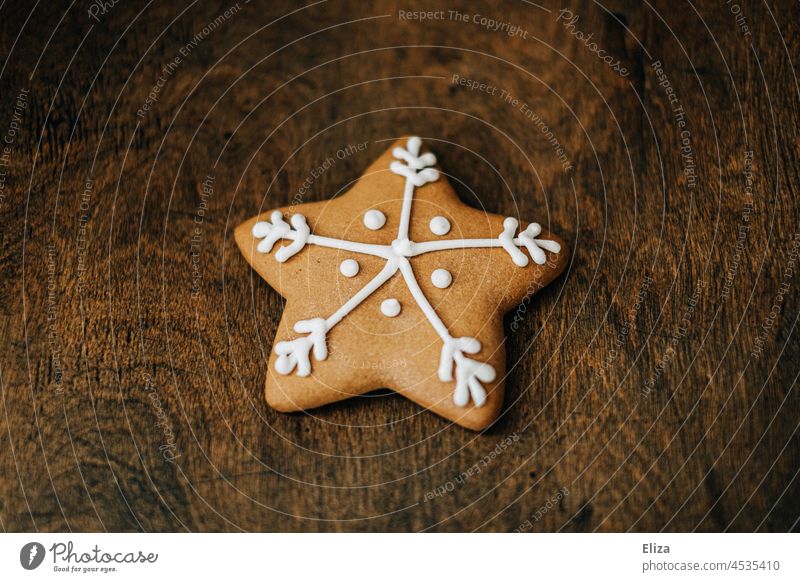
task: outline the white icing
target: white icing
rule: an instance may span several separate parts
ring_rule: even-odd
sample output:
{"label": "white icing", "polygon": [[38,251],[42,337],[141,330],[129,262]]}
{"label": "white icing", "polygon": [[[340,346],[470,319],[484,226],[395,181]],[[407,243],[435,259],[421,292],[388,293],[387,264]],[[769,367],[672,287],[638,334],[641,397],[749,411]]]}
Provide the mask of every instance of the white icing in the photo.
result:
{"label": "white icing", "polygon": [[401,257],[411,257],[414,253],[413,243],[407,238],[403,239],[397,239],[392,242],[391,247],[392,251],[396,256]]}
{"label": "white icing", "polygon": [[374,277],[374,278],[326,320],[327,328],[329,330],[337,324],[347,315],[388,280],[398,269],[398,264],[396,260],[390,259],[379,274]]}
{"label": "white icing", "polygon": [[433,285],[440,289],[444,289],[450,286],[452,282],[452,276],[450,272],[445,269],[440,268],[433,271],[431,278]]}
{"label": "white icing", "polygon": [[518,267],[525,267],[528,263],[528,257],[515,246],[513,238],[518,226],[518,221],[512,217],[507,217],[504,221],[504,231],[500,234],[498,238],[502,246],[509,254],[512,260]]}
{"label": "white icing", "polygon": [[487,394],[481,383],[493,382],[497,376],[493,367],[489,364],[479,362],[466,357],[464,353],[475,354],[479,352],[481,347],[480,342],[474,338],[463,337],[446,341],[442,348],[438,373],[441,381],[448,382],[453,380],[453,364],[456,369],[455,377],[456,385],[453,396],[454,403],[459,406],[466,406],[471,398],[478,408],[486,402]]}
{"label": "white icing", "polygon": [[462,407],[466,406],[471,398],[477,408],[485,404],[487,397],[486,391],[482,384],[493,382],[497,376],[494,366],[465,357],[461,351],[455,351],[454,356],[456,367],[456,384],[453,396],[453,400],[456,405]]}
{"label": "white icing", "polygon": [[293,371],[296,366],[298,376],[304,377],[310,375],[311,371],[310,353],[313,349],[314,358],[318,360],[325,360],[327,356],[326,334],[327,332],[325,319],[316,318],[311,320],[299,321],[294,326],[295,331],[299,333],[308,333],[308,336],[302,336],[290,341],[277,342],[274,349],[277,355],[276,364],[276,369],[280,374],[287,375]]}
{"label": "white icing", "polygon": [[350,278],[355,277],[358,273],[360,269],[359,263],[352,259],[345,259],[340,265],[340,270],[341,274],[345,276]]}
{"label": "white icing", "polygon": [[384,213],[378,210],[373,209],[368,211],[364,214],[363,221],[366,227],[371,230],[379,230],[385,225],[386,221],[386,217]]}
{"label": "white icing", "polygon": [[560,252],[561,248],[557,242],[549,240],[539,240],[535,238],[542,232],[541,226],[537,223],[531,223],[525,230],[519,234],[518,241],[525,246],[536,264],[541,265],[545,264],[547,260],[544,250],[547,250],[556,254]]}
{"label": "white icing", "polygon": [[448,234],[451,228],[450,223],[448,219],[442,216],[437,216],[432,218],[429,224],[429,227],[432,233],[441,236]]}
{"label": "white icing", "polygon": [[396,298],[390,298],[383,301],[380,308],[382,314],[388,317],[395,317],[400,314],[401,310],[401,304]]}
{"label": "white icing", "polygon": [[[258,222],[254,224],[252,231],[254,238],[264,239],[255,247],[259,253],[269,253],[277,240],[281,239],[294,241],[299,235],[288,226],[283,220],[280,211],[274,211],[271,216],[273,223],[265,222]],[[391,249],[385,245],[380,245],[364,243],[309,234],[305,239],[306,244],[310,244],[330,248],[381,257],[388,260],[394,256]]]}
{"label": "white icing", "polygon": [[403,161],[395,161],[390,164],[390,171],[406,178],[404,189],[400,223],[397,240],[408,239],[410,223],[410,217],[414,191],[416,187],[420,187],[429,182],[438,180],[439,174],[437,170],[431,167],[436,164],[436,158],[431,152],[418,156],[421,146],[421,140],[417,137],[410,137],[407,141],[406,148],[397,147],[393,149],[393,155]]}
{"label": "white icing", "polygon": [[[405,148],[395,147],[392,154],[398,159],[390,164],[390,171],[406,178],[398,233],[391,245],[370,244],[311,234],[305,216],[295,213],[287,224],[280,211],[271,212],[270,221],[256,222],[252,229],[253,236],[260,240],[256,248],[259,253],[270,253],[278,240],[290,241],[288,245],[281,246],[275,254],[276,261],[284,262],[304,249],[308,244],[382,258],[387,261],[383,269],[329,317],[319,317],[298,321],[293,328],[301,336],[291,340],[276,342],[274,349],[276,354],[275,371],[286,376],[296,370],[299,376],[311,375],[311,353],[318,362],[328,357],[326,341],[328,332],[399,271],[414,300],[442,341],[438,377],[443,382],[455,382],[453,398],[455,404],[464,407],[471,401],[478,407],[486,403],[487,393],[483,385],[494,381],[497,373],[491,365],[466,357],[480,353],[481,345],[477,339],[468,337],[454,338],[427,298],[416,280],[409,258],[427,253],[459,249],[503,248],[516,266],[525,267],[530,261],[520,248],[525,248],[536,264],[546,263],[545,251],[558,254],[561,249],[555,241],[537,239],[542,230],[540,224],[532,223],[515,237],[519,222],[511,217],[505,219],[503,232],[496,238],[441,240],[416,243],[409,239],[411,212],[415,188],[439,179],[439,173],[434,167],[437,158],[431,153],[420,154],[421,140],[417,137],[410,137]],[[366,228],[378,230],[386,224],[386,215],[374,209],[363,214]],[[432,283],[441,289],[452,284],[452,275],[444,269],[436,269],[431,276]],[[391,297],[381,303],[381,312],[388,317],[395,317],[402,311],[399,301]],[[439,236],[449,233],[450,223],[445,217],[437,216],[430,223],[430,231]],[[340,266],[341,273],[347,277],[355,276],[360,268],[356,260],[346,259]]]}
{"label": "white icing", "polygon": [[452,368],[456,367],[454,402],[457,406],[467,406],[470,394],[476,407],[482,406],[486,400],[486,392],[480,382],[492,382],[496,375],[494,368],[488,364],[483,364],[464,356],[463,352],[474,354],[480,352],[481,344],[477,339],[467,337],[453,338],[439,317],[416,281],[410,262],[403,258],[400,263],[400,270],[412,295],[428,320],[443,342],[438,373],[440,380],[447,383],[453,380]]}
{"label": "white icing", "polygon": [[274,211],[271,215],[271,222],[257,222],[253,227],[252,232],[254,237],[264,239],[257,245],[257,250],[262,253],[269,253],[279,239],[292,240],[290,244],[279,248],[275,255],[276,260],[282,263],[301,251],[309,241],[310,230],[303,215],[295,213],[291,218],[291,227],[284,221],[280,211]]}
{"label": "white icing", "polygon": [[326,337],[328,332],[382,285],[397,271],[398,267],[396,260],[390,259],[384,267],[382,271],[333,314],[326,319],[321,318],[299,321],[294,327],[295,332],[309,334],[289,341],[278,342],[274,348],[277,355],[275,369],[279,374],[288,375],[297,367],[297,374],[302,377],[310,375],[311,367],[309,353],[313,347],[314,358],[318,360],[325,360],[328,354],[326,343]]}
{"label": "white icing", "polygon": [[317,236],[312,234],[308,240],[308,244],[313,244],[320,246],[380,257],[389,260],[393,255],[390,248],[385,245],[380,245],[343,240],[333,238]]}

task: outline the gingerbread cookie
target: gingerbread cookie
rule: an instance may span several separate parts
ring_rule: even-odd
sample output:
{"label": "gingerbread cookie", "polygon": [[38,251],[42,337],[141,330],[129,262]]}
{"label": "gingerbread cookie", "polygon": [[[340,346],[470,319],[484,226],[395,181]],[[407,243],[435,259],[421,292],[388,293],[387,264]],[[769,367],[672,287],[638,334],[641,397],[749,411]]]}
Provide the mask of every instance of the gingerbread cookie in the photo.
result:
{"label": "gingerbread cookie", "polygon": [[503,313],[551,281],[565,268],[568,253],[565,243],[536,224],[520,225],[516,218],[497,216],[463,205],[437,166],[434,154],[421,151],[421,139],[413,137],[399,141],[367,169],[350,191],[332,200],[280,208],[248,220],[235,230],[236,241],[249,264],[287,300],[269,362],[265,391],[267,402],[280,412],[305,410],[386,387],[460,425],[477,431],[496,420],[503,402],[505,366]]}

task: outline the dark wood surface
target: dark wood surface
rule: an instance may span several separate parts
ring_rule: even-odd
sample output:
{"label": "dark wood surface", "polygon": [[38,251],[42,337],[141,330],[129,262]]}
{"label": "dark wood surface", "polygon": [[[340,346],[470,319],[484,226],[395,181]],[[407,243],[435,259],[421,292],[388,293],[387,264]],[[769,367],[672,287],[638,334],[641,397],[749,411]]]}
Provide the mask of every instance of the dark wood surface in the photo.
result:
{"label": "dark wood surface", "polygon": [[[6,2],[0,6],[0,139],[10,139],[2,163],[0,283],[0,527],[5,531],[167,530],[368,531],[784,531],[797,529],[800,510],[798,411],[798,217],[800,89],[796,77],[800,54],[797,2],[740,2],[740,18],[724,2],[573,2],[574,22],[552,2],[464,3],[467,20],[405,21],[398,11],[420,10],[420,3],[320,2],[178,2],[123,2],[90,16],[90,3]],[[261,209],[336,196],[393,138],[411,131],[426,138],[467,204],[541,221],[570,241],[574,256],[566,274],[506,321],[510,373],[503,416],[486,434],[468,432],[384,391],[305,414],[276,414],[262,398],[266,363],[283,300],[252,272],[233,244],[232,228]],[[476,14],[521,27],[513,37],[472,20]],[[497,87],[494,95],[453,82],[453,74]],[[336,158],[338,149],[364,142],[364,151]],[[311,171],[332,155],[336,162],[315,177]],[[600,60],[608,53],[625,74]]]}

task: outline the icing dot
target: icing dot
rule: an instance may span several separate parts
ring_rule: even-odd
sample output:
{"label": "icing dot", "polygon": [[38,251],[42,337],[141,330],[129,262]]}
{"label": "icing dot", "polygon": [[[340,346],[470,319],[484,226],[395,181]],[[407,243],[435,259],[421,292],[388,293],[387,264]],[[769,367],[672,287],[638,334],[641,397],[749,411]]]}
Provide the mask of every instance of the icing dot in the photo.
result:
{"label": "icing dot", "polygon": [[376,210],[370,210],[365,213],[363,220],[366,227],[371,230],[378,230],[384,226],[386,222],[386,217],[383,212]]}
{"label": "icing dot", "polygon": [[358,262],[352,259],[345,259],[341,264],[339,269],[342,275],[346,277],[353,277],[357,275],[360,269]]}
{"label": "icing dot", "polygon": [[383,314],[388,317],[395,317],[400,314],[401,309],[401,305],[399,301],[395,298],[391,298],[383,301],[380,308]]}
{"label": "icing dot", "polygon": [[440,236],[445,235],[449,232],[451,227],[450,223],[448,219],[442,216],[436,216],[431,220],[429,225],[431,232],[435,234]]}
{"label": "icing dot", "polygon": [[431,278],[432,283],[438,288],[443,289],[449,287],[452,282],[452,276],[450,272],[444,269],[439,268],[441,269],[437,269],[432,273]]}

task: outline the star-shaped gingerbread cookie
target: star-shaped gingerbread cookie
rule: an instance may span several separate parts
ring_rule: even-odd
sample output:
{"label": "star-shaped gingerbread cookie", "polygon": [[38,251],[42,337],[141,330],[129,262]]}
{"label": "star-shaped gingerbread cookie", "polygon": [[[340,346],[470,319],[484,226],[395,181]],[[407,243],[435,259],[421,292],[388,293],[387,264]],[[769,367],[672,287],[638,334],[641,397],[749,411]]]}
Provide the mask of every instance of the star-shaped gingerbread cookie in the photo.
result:
{"label": "star-shaped gingerbread cookie", "polygon": [[505,369],[503,313],[559,276],[567,261],[567,244],[535,223],[520,226],[519,221],[468,207],[460,201],[430,152],[423,152],[419,137],[400,140],[372,164],[347,193],[331,200],[279,208],[248,220],[235,230],[236,241],[249,264],[287,300],[270,357],[265,390],[267,402],[280,412],[306,410],[386,387],[460,425],[477,431],[495,421],[502,407]]}

